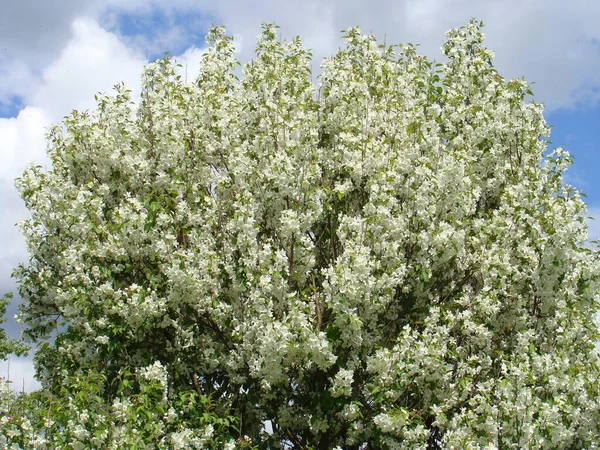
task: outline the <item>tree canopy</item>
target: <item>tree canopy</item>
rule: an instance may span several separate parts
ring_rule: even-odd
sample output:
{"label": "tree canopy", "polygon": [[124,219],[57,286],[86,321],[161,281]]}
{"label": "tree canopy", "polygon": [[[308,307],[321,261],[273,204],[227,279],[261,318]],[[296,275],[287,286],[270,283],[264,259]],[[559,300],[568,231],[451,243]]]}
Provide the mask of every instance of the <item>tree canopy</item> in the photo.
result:
{"label": "tree canopy", "polygon": [[99,95],[97,110],[73,113],[48,133],[49,170],[31,166],[16,183],[32,216],[22,224],[31,260],[14,271],[24,303],[21,315],[29,338],[41,344],[34,360],[43,388],[33,400],[46,418],[31,413],[0,419],[0,430],[13,429],[1,439],[17,448],[27,439],[81,448],[292,448],[296,449],[495,448],[596,448],[600,443],[599,359],[594,345],[600,339],[594,317],[598,307],[598,250],[587,245],[586,206],[579,191],[562,182],[572,156],[561,148],[548,151],[549,128],[526,80],[505,80],[493,66],[493,52],[483,45],[482,25],[475,21],[448,32],[443,48],[446,63],[430,62],[411,45],[385,46],[353,26],[344,32],[345,46],[323,62],[317,85],[311,80],[311,54],[298,39],[282,42],[274,25],[265,25],[258,39],[255,59],[245,65],[238,80],[233,40],[220,26],[210,30],[199,76],[191,83],[183,79],[169,57],[146,66],[138,105],[124,85],[115,85],[116,95]]}

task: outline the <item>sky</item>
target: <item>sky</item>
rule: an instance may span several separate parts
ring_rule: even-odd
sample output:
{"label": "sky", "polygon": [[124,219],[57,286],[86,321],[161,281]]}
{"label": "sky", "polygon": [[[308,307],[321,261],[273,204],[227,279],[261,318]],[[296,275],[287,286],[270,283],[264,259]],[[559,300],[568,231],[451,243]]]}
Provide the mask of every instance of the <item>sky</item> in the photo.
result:
{"label": "sky", "polygon": [[[313,50],[315,75],[323,57],[332,55],[342,44],[340,31],[356,24],[366,33],[374,33],[382,43],[419,43],[419,51],[432,59],[443,60],[440,49],[446,30],[466,24],[472,16],[485,23],[486,45],[496,52],[495,65],[505,78],[524,78],[532,83],[536,102],[545,103],[545,118],[552,127],[551,146],[561,146],[576,157],[566,176],[566,181],[587,194],[590,217],[599,219],[589,221],[591,239],[600,238],[600,177],[595,175],[600,163],[600,80],[600,2],[595,0],[355,0],[105,0],[0,0],[0,293],[17,291],[10,275],[14,267],[28,258],[24,240],[14,225],[28,215],[14,187],[14,181],[30,163],[50,167],[45,152],[45,133],[48,126],[58,123],[72,110],[93,109],[96,92],[109,92],[116,83],[123,81],[134,93],[140,89],[140,75],[144,65],[168,52],[182,63],[191,80],[198,71],[200,58],[205,48],[204,37],[211,25],[224,25],[234,38],[241,63],[251,60],[262,22],[276,22],[284,39],[300,36],[305,46]],[[0,377],[10,376],[16,388],[29,391],[37,388],[30,356],[0,363]],[[14,319],[17,298],[8,311],[5,327],[9,335],[19,338],[21,329]]]}

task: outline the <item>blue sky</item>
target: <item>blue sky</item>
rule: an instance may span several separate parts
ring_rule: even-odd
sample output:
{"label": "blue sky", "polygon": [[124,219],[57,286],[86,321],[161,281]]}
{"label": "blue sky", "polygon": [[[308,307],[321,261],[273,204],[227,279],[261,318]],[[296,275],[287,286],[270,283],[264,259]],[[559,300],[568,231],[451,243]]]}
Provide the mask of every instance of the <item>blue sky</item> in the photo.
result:
{"label": "blue sky", "polygon": [[[123,81],[136,93],[143,65],[169,52],[184,64],[191,79],[197,71],[204,44],[204,36],[211,24],[224,25],[234,37],[240,61],[247,62],[253,55],[254,43],[262,22],[277,22],[285,39],[300,35],[306,46],[313,49],[315,73],[322,58],[331,55],[341,45],[340,30],[355,25],[389,43],[419,43],[421,52],[433,59],[441,59],[440,49],[447,29],[465,24],[472,16],[485,22],[486,44],[496,52],[496,67],[507,78],[524,78],[534,82],[535,101],[546,103],[546,120],[553,126],[551,141],[575,155],[575,163],[568,171],[566,181],[587,193],[590,215],[599,219],[589,223],[592,238],[600,237],[600,179],[595,173],[600,163],[600,43],[600,2],[549,0],[310,0],[171,0],[63,0],[57,3],[38,0],[0,0],[0,249],[0,293],[16,290],[10,274],[15,265],[28,259],[24,242],[14,225],[27,215],[13,186],[14,180],[30,162],[46,165],[44,135],[46,127],[59,121],[73,109],[86,109],[94,107],[94,93],[110,91],[115,82]],[[11,360],[11,379],[26,379],[26,390],[38,386],[32,379],[32,362],[30,357]],[[13,306],[6,328],[10,335],[17,337],[20,329],[12,318],[16,311]],[[0,364],[0,376],[6,376],[7,362]]]}

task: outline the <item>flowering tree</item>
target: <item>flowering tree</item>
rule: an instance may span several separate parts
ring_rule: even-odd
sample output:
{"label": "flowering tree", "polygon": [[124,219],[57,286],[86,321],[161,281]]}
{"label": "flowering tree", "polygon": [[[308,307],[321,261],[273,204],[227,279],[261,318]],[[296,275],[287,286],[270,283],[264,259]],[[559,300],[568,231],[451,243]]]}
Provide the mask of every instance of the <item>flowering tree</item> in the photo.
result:
{"label": "flowering tree", "polygon": [[[120,401],[119,380],[125,367],[159,384],[162,415],[186,392],[211,401],[215,417],[235,416],[236,427],[222,426],[221,436],[244,437],[261,448],[331,449],[420,448],[595,448],[600,442],[599,363],[594,344],[597,340],[598,251],[586,247],[585,205],[578,191],[563,184],[562,175],[571,159],[561,148],[546,154],[548,130],[539,104],[524,101],[531,88],[524,80],[504,80],[492,66],[493,53],[482,45],[481,23],[449,31],[443,49],[447,64],[433,64],[409,46],[384,47],[355,27],[345,31],[346,47],[324,62],[318,88],[311,83],[310,54],[298,40],[280,42],[274,26],[266,25],[258,40],[257,57],[243,68],[243,80],[236,79],[233,41],[220,27],[211,30],[198,79],[186,84],[168,58],[145,67],[140,105],[134,113],[129,91],[118,84],[115,96],[99,96],[97,111],[73,114],[48,134],[52,170],[30,167],[16,183],[33,217],[22,224],[32,259],[15,272],[25,304],[21,313],[31,339],[42,340],[55,332],[54,344],[43,344],[36,356],[38,375],[46,391],[58,396],[64,379],[95,370],[95,391],[103,403]],[[192,434],[203,428],[189,419],[180,426]],[[147,400],[143,386],[130,392]]]}

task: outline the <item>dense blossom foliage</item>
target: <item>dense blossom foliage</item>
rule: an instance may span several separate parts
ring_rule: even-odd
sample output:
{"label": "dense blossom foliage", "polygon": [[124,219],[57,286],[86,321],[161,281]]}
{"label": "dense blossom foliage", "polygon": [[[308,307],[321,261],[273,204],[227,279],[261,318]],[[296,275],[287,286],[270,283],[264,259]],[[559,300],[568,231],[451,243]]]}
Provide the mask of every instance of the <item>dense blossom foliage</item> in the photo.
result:
{"label": "dense blossom foliage", "polygon": [[[493,52],[484,47],[479,23],[448,31],[443,64],[431,63],[411,46],[383,46],[354,26],[344,33],[346,46],[324,62],[317,87],[311,80],[311,56],[298,39],[283,43],[269,24],[258,38],[256,58],[244,66],[238,81],[232,39],[220,28],[211,29],[199,76],[192,84],[183,81],[171,59],[163,59],[145,67],[140,105],[135,110],[128,90],[117,84],[115,96],[101,95],[95,112],[75,112],[49,133],[50,171],[31,166],[16,183],[33,217],[22,224],[32,259],[15,271],[25,303],[21,315],[33,340],[55,335],[54,343],[42,345],[35,358],[45,394],[63,399],[68,421],[59,425],[90,449],[110,442],[136,442],[135,428],[153,427],[149,448],[189,448],[217,435],[227,447],[253,445],[263,448],[331,449],[420,448],[597,448],[600,442],[598,331],[593,319],[598,306],[598,251],[587,246],[586,207],[579,192],[563,183],[562,175],[571,158],[562,148],[547,153],[549,130],[540,104],[525,100],[531,88],[524,80],[505,80],[492,65]],[[212,418],[195,420],[194,404],[179,411],[182,395],[202,399]],[[134,377],[126,400],[120,393],[124,371]],[[140,416],[132,398],[144,405],[148,416]],[[70,379],[74,388],[61,393]]]}
{"label": "dense blossom foliage", "polygon": [[[4,360],[11,354],[21,355],[26,354],[29,347],[15,339],[12,339],[8,337],[4,329],[0,328],[0,361]],[[11,292],[0,299],[0,325],[6,321],[4,317],[6,313],[6,307],[10,302],[12,295]]]}
{"label": "dense blossom foliage", "polygon": [[[238,440],[239,446],[233,439],[223,440],[225,430],[236,425],[229,418],[217,416],[214,411],[214,406],[207,397],[201,397],[193,390],[180,390],[177,396],[168,396],[166,389],[166,372],[159,362],[134,374],[125,367],[115,380],[107,380],[105,375],[88,369],[71,374],[64,370],[61,386],[37,391],[31,394],[22,393],[15,396],[8,383],[0,383],[0,448],[9,450],[26,449],[97,449],[110,450],[156,448],[166,449],[251,448],[242,440]],[[116,395],[109,401],[101,395],[108,383],[116,387]]]}

